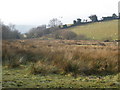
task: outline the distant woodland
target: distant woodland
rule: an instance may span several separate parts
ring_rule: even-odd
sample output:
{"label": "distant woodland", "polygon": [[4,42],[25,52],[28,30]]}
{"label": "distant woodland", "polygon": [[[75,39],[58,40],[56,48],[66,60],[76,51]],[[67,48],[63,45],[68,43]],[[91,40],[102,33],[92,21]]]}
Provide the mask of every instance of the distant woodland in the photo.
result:
{"label": "distant woodland", "polygon": [[[66,31],[63,29],[68,28],[69,28],[80,25],[83,25],[96,22],[102,22],[110,20],[120,19],[120,13],[118,17],[116,14],[111,15],[113,16],[102,17],[101,21],[100,19],[99,21],[97,15],[92,15],[88,17],[92,20],[90,21],[89,21],[85,19],[83,20],[79,18],[77,20],[73,20],[73,24],[69,25],[65,24],[64,26],[61,21],[56,18],[54,18],[50,20],[48,25],[42,25],[35,28],[32,28],[29,30],[30,31],[24,34],[21,34],[15,27],[15,25],[11,24],[10,25],[6,25],[1,22],[0,21],[0,25],[2,29],[1,28],[2,32],[2,38],[3,40],[10,39],[22,39],[37,38],[42,37],[48,35],[54,38],[55,39],[65,39],[69,40],[71,39],[75,39],[79,36],[75,35],[77,34],[73,32],[68,30]],[[85,38],[83,39],[89,39],[84,37],[84,36],[81,36]]]}

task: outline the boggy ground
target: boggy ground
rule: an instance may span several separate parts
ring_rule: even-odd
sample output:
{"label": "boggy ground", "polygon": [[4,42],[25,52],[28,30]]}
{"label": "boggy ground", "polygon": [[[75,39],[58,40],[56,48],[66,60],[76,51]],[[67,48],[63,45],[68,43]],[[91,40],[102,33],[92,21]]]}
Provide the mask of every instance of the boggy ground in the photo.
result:
{"label": "boggy ground", "polygon": [[46,40],[33,39],[29,40],[15,40],[3,41],[3,56],[2,54],[3,62],[3,83],[2,83],[4,88],[91,88],[118,88],[120,84],[118,78],[119,74],[118,69],[118,42],[110,42],[90,41],[76,40],[78,41],[72,40]]}

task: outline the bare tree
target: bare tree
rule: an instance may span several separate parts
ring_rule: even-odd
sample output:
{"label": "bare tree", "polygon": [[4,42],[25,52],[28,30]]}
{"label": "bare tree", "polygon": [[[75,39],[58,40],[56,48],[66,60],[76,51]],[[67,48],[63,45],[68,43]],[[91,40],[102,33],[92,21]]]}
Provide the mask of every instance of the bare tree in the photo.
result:
{"label": "bare tree", "polygon": [[20,39],[21,35],[18,31],[18,29],[17,31],[14,27],[14,30],[12,26],[12,28],[9,26],[2,24],[1,27],[2,35],[2,39]]}
{"label": "bare tree", "polygon": [[10,30],[14,31],[15,29],[15,25],[11,23],[9,25]]}
{"label": "bare tree", "polygon": [[48,33],[48,30],[46,29],[46,25],[40,25],[42,26],[37,26],[39,27],[35,28],[30,29],[27,35],[28,38],[37,38],[42,36]]}
{"label": "bare tree", "polygon": [[62,22],[56,18],[54,18],[49,21],[49,25],[47,26],[52,27],[57,27],[63,24],[62,23]]}

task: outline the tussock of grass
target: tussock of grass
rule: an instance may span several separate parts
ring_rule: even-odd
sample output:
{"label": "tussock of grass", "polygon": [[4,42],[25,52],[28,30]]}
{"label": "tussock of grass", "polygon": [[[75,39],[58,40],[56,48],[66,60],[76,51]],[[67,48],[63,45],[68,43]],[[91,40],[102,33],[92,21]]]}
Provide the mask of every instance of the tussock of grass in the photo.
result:
{"label": "tussock of grass", "polygon": [[[19,58],[24,57],[23,62],[30,62],[34,63],[34,64],[31,69],[31,72],[34,74],[41,74],[58,73],[62,73],[64,74],[71,73],[76,76],[82,73],[87,74],[85,75],[94,74],[117,73],[118,71],[118,52],[116,43],[114,42],[109,43],[109,44],[104,42],[105,46],[100,46],[99,43],[104,43],[102,42],[94,41],[95,44],[96,42],[95,46],[91,46],[92,44],[92,42],[85,41],[65,40],[44,41],[40,40],[25,40],[21,41],[17,40],[19,41],[7,42],[9,41],[3,41],[3,62],[6,66],[6,62],[10,62],[8,63],[7,63],[9,67],[14,68],[22,64],[22,63],[19,62]],[[88,46],[83,46],[86,45],[89,44]]]}
{"label": "tussock of grass", "polygon": [[39,61],[38,62],[32,65],[31,69],[31,73],[34,74],[42,74],[43,75],[52,73],[57,74],[59,71],[56,66],[50,65],[46,63]]}

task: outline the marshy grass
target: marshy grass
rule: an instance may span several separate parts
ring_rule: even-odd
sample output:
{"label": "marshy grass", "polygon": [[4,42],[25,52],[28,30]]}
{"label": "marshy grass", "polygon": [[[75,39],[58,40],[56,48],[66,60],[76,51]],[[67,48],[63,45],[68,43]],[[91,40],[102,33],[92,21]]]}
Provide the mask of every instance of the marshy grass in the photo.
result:
{"label": "marshy grass", "polygon": [[[2,46],[3,52],[3,57],[2,55],[3,61],[3,65],[6,65],[11,68],[19,67],[21,65],[25,62],[27,63],[32,62],[33,64],[30,71],[33,74],[49,74],[53,73],[58,74],[67,74],[71,73],[74,76],[81,74],[87,74],[85,75],[94,74],[110,74],[117,73],[118,71],[118,47],[116,42],[108,42],[110,43],[104,42],[94,41],[94,42],[78,40],[79,41],[71,40],[47,40],[42,40],[35,39],[31,40],[25,40],[7,41],[3,41],[3,48]],[[99,43],[104,43],[104,46],[103,46]],[[20,59],[22,58],[23,57],[22,63]]]}

